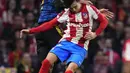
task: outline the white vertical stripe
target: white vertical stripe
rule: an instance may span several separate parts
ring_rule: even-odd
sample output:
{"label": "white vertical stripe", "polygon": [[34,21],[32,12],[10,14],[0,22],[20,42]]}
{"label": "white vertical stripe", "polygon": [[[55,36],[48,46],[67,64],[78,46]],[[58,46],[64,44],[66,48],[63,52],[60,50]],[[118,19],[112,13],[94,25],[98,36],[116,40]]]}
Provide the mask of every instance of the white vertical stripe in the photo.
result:
{"label": "white vertical stripe", "polygon": [[94,19],[97,19],[98,18],[98,14],[94,11],[96,10],[92,10],[94,9],[90,6],[86,5],[88,10],[91,14]]}
{"label": "white vertical stripe", "polygon": [[89,40],[87,40],[86,42],[85,40],[84,47],[87,51],[88,50]]}
{"label": "white vertical stripe", "polygon": [[83,20],[81,12],[80,13],[76,13],[75,16],[75,21],[78,22],[82,22]]}
{"label": "white vertical stripe", "polygon": [[93,12],[90,6],[86,5],[86,6],[88,12],[89,18],[89,22],[90,26],[89,24],[90,28],[89,26],[89,31],[93,30],[92,29],[93,23],[93,19],[92,18]]}
{"label": "white vertical stripe", "polygon": [[66,22],[69,18],[68,14],[69,16],[69,9],[65,9],[65,11],[61,16],[57,16],[59,24],[60,23]]}
{"label": "white vertical stripe", "polygon": [[[92,29],[93,23],[93,17],[92,19],[93,13],[92,8],[90,6],[86,5],[87,11],[88,11],[89,19],[89,33]],[[84,48],[87,50],[88,50],[89,40],[86,40],[84,44]]]}
{"label": "white vertical stripe", "polygon": [[130,61],[130,43],[127,43],[126,46],[125,50],[123,54],[124,58],[128,61]]}
{"label": "white vertical stripe", "polygon": [[93,16],[94,19],[98,19],[98,14],[93,10],[94,15]]}
{"label": "white vertical stripe", "polygon": [[81,27],[78,28],[77,26],[76,31],[76,36],[70,41],[76,44],[78,44],[78,43],[81,38],[82,36],[83,38],[83,28]]}

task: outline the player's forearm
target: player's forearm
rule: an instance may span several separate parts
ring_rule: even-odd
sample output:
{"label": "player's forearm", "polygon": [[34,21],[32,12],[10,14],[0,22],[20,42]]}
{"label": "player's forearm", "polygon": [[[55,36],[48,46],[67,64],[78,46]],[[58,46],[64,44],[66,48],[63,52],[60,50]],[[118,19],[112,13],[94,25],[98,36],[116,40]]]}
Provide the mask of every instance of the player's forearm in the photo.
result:
{"label": "player's forearm", "polygon": [[43,32],[50,29],[51,28],[58,23],[57,20],[57,18],[54,18],[54,19],[48,22],[46,22],[37,27],[31,28],[29,31],[29,33],[34,33]]}
{"label": "player's forearm", "polygon": [[106,19],[107,18],[102,15],[101,14],[99,19],[98,19],[100,23],[100,24],[97,30],[96,31],[96,35],[98,35],[106,28],[108,24],[108,20]]}
{"label": "player's forearm", "polygon": [[31,28],[29,31],[30,34],[34,33],[43,32],[51,28],[52,25],[48,25],[50,24],[47,22],[37,27]]}

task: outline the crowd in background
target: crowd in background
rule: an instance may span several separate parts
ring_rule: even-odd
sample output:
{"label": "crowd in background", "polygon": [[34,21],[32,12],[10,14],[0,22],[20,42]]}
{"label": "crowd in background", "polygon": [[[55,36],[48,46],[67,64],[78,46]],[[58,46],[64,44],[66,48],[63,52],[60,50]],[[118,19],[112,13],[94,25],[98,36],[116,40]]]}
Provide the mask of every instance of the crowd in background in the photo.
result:
{"label": "crowd in background", "polygon": [[[24,28],[30,28],[36,26],[38,17],[40,12],[40,0],[0,0],[0,67],[13,67],[17,68],[18,72],[19,73],[25,73],[21,71],[26,71],[26,73],[37,73],[37,67],[38,69],[40,64],[38,59],[36,49],[37,49],[36,45],[36,41],[34,35],[24,35],[24,38],[20,38],[20,30]],[[124,41],[129,38],[130,38],[130,4],[129,6],[130,2],[129,0],[91,0],[96,7],[100,9],[102,8],[106,8],[113,12],[114,12],[115,16],[114,18],[109,20],[109,24],[108,26],[102,34],[98,37],[90,42],[89,50],[88,54],[88,58],[86,58],[83,64],[80,69],[77,70],[77,73],[111,73],[121,73],[122,65],[122,52]],[[61,63],[57,67],[58,72],[59,70],[59,73],[63,73],[64,70]],[[94,25],[93,29],[97,28],[98,27],[97,23],[94,23]]]}

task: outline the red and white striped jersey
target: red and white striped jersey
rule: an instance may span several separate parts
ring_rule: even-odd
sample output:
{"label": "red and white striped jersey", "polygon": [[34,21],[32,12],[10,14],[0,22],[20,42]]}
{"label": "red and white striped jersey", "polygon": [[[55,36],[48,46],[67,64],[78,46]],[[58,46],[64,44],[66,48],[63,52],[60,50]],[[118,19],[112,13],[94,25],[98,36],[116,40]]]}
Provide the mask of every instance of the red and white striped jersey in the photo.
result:
{"label": "red and white striped jersey", "polygon": [[95,31],[97,36],[98,35],[106,28],[108,22],[106,18],[93,6],[89,6],[89,5],[82,4],[82,7],[79,13],[71,13],[69,9],[66,9],[56,17],[50,21],[48,22],[43,23],[39,26],[34,28],[31,28],[29,31],[29,33],[36,33],[45,31],[51,28],[57,24],[59,21],[59,23],[63,23],[66,22],[67,24],[67,28],[64,32],[66,33],[62,36],[64,37],[60,40],[65,39],[73,43],[77,44],[82,47],[86,49],[87,50],[88,48],[89,40],[86,40],[84,37],[87,31],[88,32],[92,30],[93,23],[93,19],[99,19],[97,20],[101,23],[100,24],[96,31]]}
{"label": "red and white striped jersey", "polygon": [[93,23],[93,19],[98,19],[99,15],[101,15],[101,14],[98,9],[93,6],[85,5],[83,4],[80,12],[75,14],[76,13],[71,13],[69,9],[65,9],[62,13],[57,16],[57,19],[59,23],[63,23],[66,22],[67,24],[67,29],[63,32],[66,34],[64,34],[62,39],[60,40],[65,39],[72,42],[73,43],[80,45],[80,46],[85,48],[87,50],[88,48],[89,40],[86,40],[84,37],[87,31],[88,32],[92,30]]}

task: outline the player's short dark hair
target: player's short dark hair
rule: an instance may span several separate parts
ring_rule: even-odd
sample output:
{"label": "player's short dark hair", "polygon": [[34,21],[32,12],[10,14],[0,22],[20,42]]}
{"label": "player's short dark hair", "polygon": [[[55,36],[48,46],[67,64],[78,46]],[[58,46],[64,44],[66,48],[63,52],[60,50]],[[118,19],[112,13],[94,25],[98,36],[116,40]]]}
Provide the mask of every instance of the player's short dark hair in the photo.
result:
{"label": "player's short dark hair", "polygon": [[73,2],[75,0],[54,0],[54,6],[57,8],[55,9],[60,9],[63,8],[61,9],[68,8],[69,8]]}
{"label": "player's short dark hair", "polygon": [[70,7],[74,0],[62,0],[66,8],[67,6],[67,8]]}

